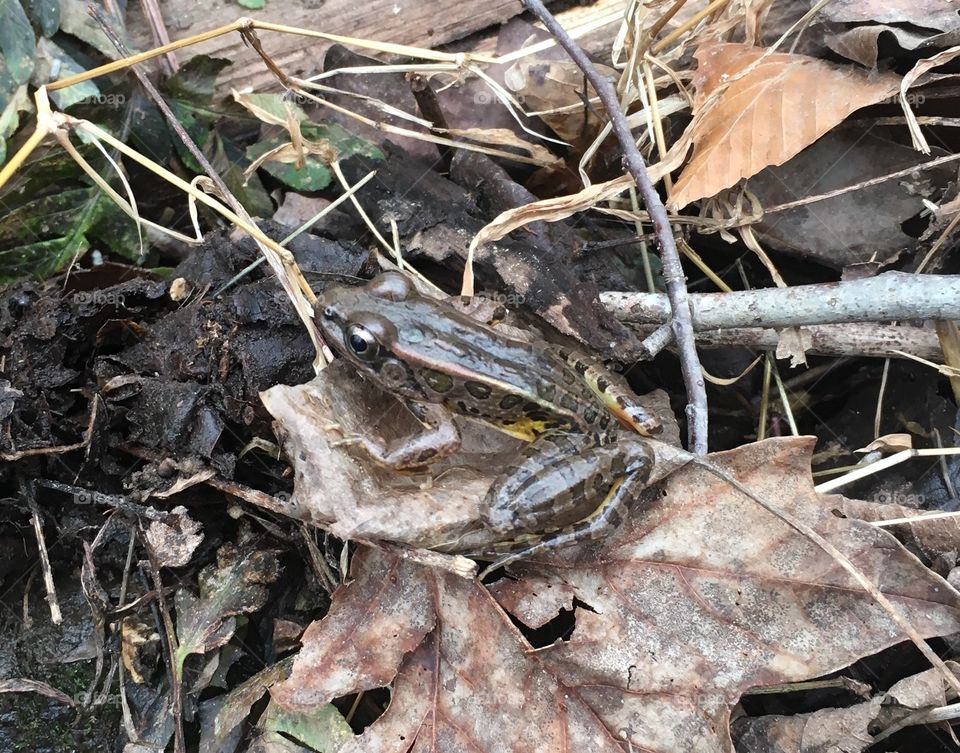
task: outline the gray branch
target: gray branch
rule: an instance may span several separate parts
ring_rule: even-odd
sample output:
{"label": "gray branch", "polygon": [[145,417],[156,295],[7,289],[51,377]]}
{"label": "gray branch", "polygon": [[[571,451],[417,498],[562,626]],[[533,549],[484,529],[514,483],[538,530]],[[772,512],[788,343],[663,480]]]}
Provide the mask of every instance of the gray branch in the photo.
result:
{"label": "gray branch", "polygon": [[[803,328],[804,335],[808,338],[806,352],[813,355],[838,356],[900,357],[894,350],[937,363],[943,363],[944,359],[937,333],[931,328],[870,323],[847,323],[808,326]],[[696,331],[697,347],[719,347],[740,346],[758,350],[775,350],[780,343],[780,333],[777,329],[751,328],[725,328]],[[657,329],[657,325],[634,325],[640,338],[644,338]]]}
{"label": "gray branch", "polygon": [[[690,294],[690,303],[694,328],[697,332],[735,328],[779,328],[809,325],[915,320],[960,320],[960,276],[920,275],[896,272],[886,272],[875,277],[834,283],[720,293]],[[606,292],[601,294],[602,304],[623,322],[662,324],[670,319],[670,304],[665,294]]]}

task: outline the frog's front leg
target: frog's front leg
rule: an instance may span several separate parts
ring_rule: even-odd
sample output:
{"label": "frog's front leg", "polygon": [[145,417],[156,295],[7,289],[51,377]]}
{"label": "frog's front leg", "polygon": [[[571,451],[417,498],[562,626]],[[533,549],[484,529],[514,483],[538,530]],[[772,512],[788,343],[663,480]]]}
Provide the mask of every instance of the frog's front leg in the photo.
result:
{"label": "frog's front leg", "polygon": [[547,435],[528,446],[517,463],[491,487],[484,504],[484,518],[488,527],[503,535],[513,534],[515,538],[487,549],[485,554],[501,555],[486,569],[485,573],[514,561],[545,551],[561,548],[577,542],[600,538],[620,524],[625,506],[646,484],[653,462],[653,453],[647,443],[630,435],[621,434],[615,442],[588,435]]}
{"label": "frog's front leg", "polygon": [[459,449],[461,441],[460,433],[449,411],[440,405],[429,403],[410,403],[408,407],[425,427],[424,431],[387,444],[381,441],[362,435],[353,435],[331,443],[332,447],[346,444],[359,446],[379,465],[396,470],[402,470],[420,467],[453,454]]}

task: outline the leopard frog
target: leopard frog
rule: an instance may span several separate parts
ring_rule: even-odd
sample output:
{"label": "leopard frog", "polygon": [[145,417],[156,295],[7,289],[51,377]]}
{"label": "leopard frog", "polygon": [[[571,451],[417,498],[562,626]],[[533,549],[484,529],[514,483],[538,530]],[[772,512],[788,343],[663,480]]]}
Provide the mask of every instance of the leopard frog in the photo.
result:
{"label": "leopard frog", "polygon": [[424,427],[424,432],[388,446],[366,436],[349,437],[348,442],[359,445],[376,463],[396,469],[418,468],[455,452],[461,440],[452,413],[483,422],[529,443],[492,484],[480,509],[484,523],[502,542],[478,555],[497,555],[496,566],[539,552],[598,537],[620,523],[623,506],[648,479],[653,453],[639,435],[658,433],[661,422],[637,404],[623,381],[587,356],[542,341],[527,343],[506,336],[439,301],[421,295],[404,274],[387,271],[360,287],[335,287],[324,292],[317,302],[316,320],[325,339],[360,372],[405,402]]}

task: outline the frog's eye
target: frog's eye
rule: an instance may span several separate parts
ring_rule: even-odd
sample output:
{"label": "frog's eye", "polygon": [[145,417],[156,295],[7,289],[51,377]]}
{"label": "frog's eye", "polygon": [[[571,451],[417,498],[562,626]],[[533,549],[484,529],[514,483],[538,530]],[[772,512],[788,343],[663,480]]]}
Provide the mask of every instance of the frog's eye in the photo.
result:
{"label": "frog's eye", "polygon": [[345,342],[350,351],[360,359],[366,361],[371,361],[377,358],[379,351],[379,343],[371,332],[365,328],[357,324],[353,324],[346,329],[345,336]]}

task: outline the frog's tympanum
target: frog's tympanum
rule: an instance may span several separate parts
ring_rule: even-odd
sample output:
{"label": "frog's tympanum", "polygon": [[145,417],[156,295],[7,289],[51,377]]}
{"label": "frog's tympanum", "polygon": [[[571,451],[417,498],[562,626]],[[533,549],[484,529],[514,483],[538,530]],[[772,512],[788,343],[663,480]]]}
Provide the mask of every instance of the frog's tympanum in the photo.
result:
{"label": "frog's tympanum", "polygon": [[504,540],[487,554],[504,554],[497,566],[539,552],[598,537],[619,523],[624,504],[642,487],[649,475],[653,453],[639,436],[659,432],[661,422],[636,403],[624,382],[588,357],[545,342],[523,343],[473,320],[448,305],[420,294],[402,273],[387,271],[360,288],[335,287],[325,292],[317,302],[317,323],[326,340],[361,372],[404,401],[426,428],[424,432],[388,448],[369,437],[352,437],[376,462],[396,470],[422,466],[455,452],[461,439],[450,413],[478,420],[530,443],[492,484],[481,507],[485,524]]}

